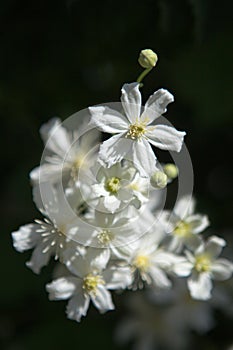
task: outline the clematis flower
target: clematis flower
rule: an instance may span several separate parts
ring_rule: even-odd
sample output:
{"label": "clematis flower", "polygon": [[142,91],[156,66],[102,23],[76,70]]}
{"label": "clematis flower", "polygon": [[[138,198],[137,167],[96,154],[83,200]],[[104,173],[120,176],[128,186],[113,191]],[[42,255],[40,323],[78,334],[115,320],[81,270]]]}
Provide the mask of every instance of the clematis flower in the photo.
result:
{"label": "clematis flower", "polygon": [[61,300],[70,299],[67,308],[67,314],[68,318],[75,320],[79,322],[82,316],[86,316],[89,305],[91,301],[98,310],[103,313],[109,310],[113,310],[114,306],[112,300],[109,290],[126,288],[130,284],[131,280],[129,270],[127,267],[111,268],[106,268],[109,257],[105,250],[89,248],[85,256],[78,256],[68,268],[74,274],[70,276],[57,279],[46,285],[46,288],[49,293],[49,300]]}
{"label": "clematis flower", "polygon": [[[13,244],[16,250],[20,252],[23,252],[34,248],[30,261],[25,264],[32,269],[34,273],[39,273],[42,267],[48,264],[51,257],[53,257],[63,263],[72,257],[69,255],[82,253],[83,249],[77,242],[72,240],[73,235],[82,237],[85,226],[85,233],[87,230],[87,225],[79,219],[71,209],[70,211],[65,200],[62,189],[59,187],[55,189],[47,183],[48,184],[41,184],[40,188],[37,186],[33,188],[34,200],[40,212],[44,215],[44,219],[40,220],[35,220],[35,223],[25,225],[20,227],[19,230],[12,233]],[[43,199],[41,196],[41,189],[43,192]],[[69,251],[69,254],[65,255],[65,251]]]}
{"label": "clematis flower", "polygon": [[172,95],[166,89],[160,89],[150,96],[145,105],[143,113],[141,115],[141,96],[138,83],[123,84],[121,100],[125,115],[115,110],[105,106],[90,107],[91,119],[90,124],[107,133],[116,134],[102,144],[100,148],[99,156],[103,163],[109,167],[124,158],[132,160],[142,175],[147,176],[153,172],[156,160],[156,157],[152,150],[150,144],[164,150],[170,150],[179,152],[181,149],[185,132],[181,132],[172,127],[165,125],[157,125],[151,124],[166,111],[167,105],[174,100]]}
{"label": "clematis flower", "polygon": [[129,245],[125,248],[128,248],[128,263],[131,267],[132,276],[134,277],[133,289],[142,288],[144,283],[160,288],[170,288],[172,284],[171,283],[167,276],[167,272],[170,272],[175,264],[179,264],[185,259],[165,250],[160,244],[161,241],[164,235],[164,233],[155,223],[145,235]]}
{"label": "clematis flower", "polygon": [[226,280],[230,278],[233,272],[233,264],[229,260],[221,258],[217,259],[226,243],[222,238],[216,236],[212,236],[207,240],[206,244],[202,243],[196,250],[193,255],[190,251],[185,252],[189,261],[192,272],[191,276],[188,280],[188,287],[192,298],[202,300],[207,300],[211,298],[212,284],[212,279],[221,281]]}
{"label": "clematis flower", "polygon": [[195,214],[195,200],[187,196],[183,196],[176,204],[173,212],[166,211],[165,210],[161,216],[161,223],[163,223],[168,234],[167,241],[167,249],[176,253],[180,253],[185,246],[190,249],[195,250],[201,243],[202,239],[199,234],[206,229],[209,225],[209,221],[207,215]]}
{"label": "clematis flower", "polygon": [[86,164],[86,155],[98,141],[100,135],[97,130],[93,130],[86,132],[85,124],[81,125],[80,130],[69,131],[62,125],[61,120],[57,118],[53,118],[47,123],[43,125],[40,130],[40,133],[48,153],[45,157],[45,162],[31,171],[30,176],[32,183],[36,185],[40,182],[49,182],[54,184],[59,182],[63,177],[67,182],[71,181],[75,183],[78,177],[78,172],[80,168],[88,168],[90,164]]}
{"label": "clematis flower", "polygon": [[[99,202],[97,207],[102,208],[112,213],[116,212],[129,205],[133,205],[138,208],[144,203],[148,200],[148,195],[146,199],[146,184],[148,188],[148,183],[147,179],[140,177],[136,169],[131,165],[127,162],[119,162],[108,168],[102,166],[98,169],[93,171],[94,175],[93,180],[91,186],[92,192],[94,196]],[[145,195],[142,195],[144,191]],[[95,171],[97,173],[95,176]]]}

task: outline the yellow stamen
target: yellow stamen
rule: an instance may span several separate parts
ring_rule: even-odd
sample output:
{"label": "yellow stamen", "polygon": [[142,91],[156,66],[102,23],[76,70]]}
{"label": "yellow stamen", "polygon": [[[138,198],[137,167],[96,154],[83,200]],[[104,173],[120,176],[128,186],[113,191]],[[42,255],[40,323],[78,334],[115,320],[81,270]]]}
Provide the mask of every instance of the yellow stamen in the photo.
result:
{"label": "yellow stamen", "polygon": [[177,225],[173,232],[176,235],[181,237],[185,237],[190,234],[191,230],[191,228],[190,224],[184,221],[180,221]]}
{"label": "yellow stamen", "polygon": [[200,255],[196,256],[195,266],[194,264],[195,269],[199,272],[206,272],[210,270],[211,264],[210,258],[206,255]]}
{"label": "yellow stamen", "polygon": [[133,264],[136,268],[142,271],[146,271],[148,268],[150,264],[148,256],[143,255],[139,255],[134,259]]}
{"label": "yellow stamen", "polygon": [[108,229],[103,229],[97,236],[97,238],[101,244],[105,245],[109,244],[112,239],[113,239],[113,235],[112,235],[111,231],[107,230]]}
{"label": "yellow stamen", "polygon": [[97,286],[100,284],[105,284],[105,283],[100,275],[94,275],[90,273],[84,278],[83,283],[83,289],[88,293],[92,293],[90,294],[96,295],[97,290]]}
{"label": "yellow stamen", "polygon": [[127,134],[126,133],[126,137],[131,138],[133,140],[139,139],[145,134],[146,130],[146,123],[144,122],[136,122],[135,124],[131,124],[129,127],[129,130]]}
{"label": "yellow stamen", "polygon": [[120,179],[117,177],[113,177],[109,179],[108,179],[105,184],[105,189],[112,194],[113,194],[117,193],[120,188]]}

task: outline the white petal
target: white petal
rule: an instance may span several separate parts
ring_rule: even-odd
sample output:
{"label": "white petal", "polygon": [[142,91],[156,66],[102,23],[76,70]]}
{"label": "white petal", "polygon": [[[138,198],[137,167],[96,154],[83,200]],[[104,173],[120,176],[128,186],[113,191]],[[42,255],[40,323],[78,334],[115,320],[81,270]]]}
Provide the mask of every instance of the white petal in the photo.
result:
{"label": "white petal", "polygon": [[100,148],[99,156],[101,161],[106,165],[109,167],[125,158],[127,159],[127,155],[131,149],[133,141],[128,139],[124,137],[124,134],[121,134],[113,136],[106,141],[104,141]]}
{"label": "white petal", "polygon": [[129,125],[129,124],[126,118],[121,114],[117,111],[105,106],[97,106],[95,107],[89,107],[89,110],[91,114],[91,120],[89,124],[95,126],[102,131],[108,133],[121,133],[127,130]]}
{"label": "white petal", "polygon": [[172,252],[177,253],[177,254],[181,252],[184,246],[184,239],[179,237],[175,235],[170,235],[172,236],[168,236],[166,240],[166,246],[168,250]]}
{"label": "white petal", "polygon": [[90,301],[90,297],[85,295],[84,294],[82,290],[80,290],[80,292],[76,295],[71,298],[67,305],[66,311],[67,315],[68,318],[74,320],[78,322],[80,322],[82,316],[86,316]]}
{"label": "white petal", "polygon": [[90,265],[90,269],[92,270],[96,270],[100,271],[106,268],[107,263],[108,264],[110,257],[110,253],[109,249],[93,248],[90,247],[87,252],[86,258]]}
{"label": "white petal", "polygon": [[141,176],[151,177],[149,176],[154,172],[156,160],[156,157],[148,141],[144,139],[139,140],[141,141],[135,141],[133,142],[132,153],[132,160],[134,164],[134,165],[138,170]]}
{"label": "white petal", "polygon": [[31,171],[29,175],[32,182],[32,184],[37,184],[40,182],[50,182],[54,183],[58,182],[62,175],[63,166],[62,162],[61,164],[49,164],[45,163],[40,166],[35,168]]}
{"label": "white petal", "polygon": [[145,135],[146,135],[150,143],[151,143],[155,146],[163,150],[180,151],[182,147],[184,137],[186,133],[185,132],[181,132],[172,127],[165,125],[156,125],[156,126],[146,129],[148,130]]}
{"label": "white petal", "polygon": [[188,287],[192,298],[199,300],[207,300],[211,298],[212,283],[210,273],[206,272],[207,273],[203,273],[197,274],[199,273],[193,273],[192,275],[188,280]]}
{"label": "white petal", "polygon": [[160,269],[154,266],[151,266],[149,270],[149,273],[153,281],[153,282],[157,287],[162,288],[167,288],[171,287],[171,282],[167,277],[165,273]]}
{"label": "white petal", "polygon": [[210,255],[211,259],[214,259],[218,257],[221,253],[223,248],[226,244],[226,241],[223,239],[219,237],[215,236],[211,236],[208,240],[206,244],[206,245],[205,249],[206,253]]}
{"label": "white petal", "polygon": [[168,104],[174,101],[174,99],[173,95],[166,90],[164,89],[159,89],[159,90],[149,97],[148,101],[146,102],[144,111],[142,115],[142,120],[148,120],[148,125],[152,122],[157,118],[166,112],[166,108]]}
{"label": "white petal", "polygon": [[100,184],[96,184],[92,185],[92,190],[95,196],[99,197],[102,196],[108,196],[109,194],[108,190],[107,192],[103,183]]}
{"label": "white petal", "polygon": [[86,252],[87,253],[83,256],[79,255],[75,259],[71,261],[68,267],[71,272],[76,275],[82,278],[86,276],[87,274],[92,273],[93,273],[93,270],[101,271],[101,270],[105,269],[110,257],[110,254],[109,249],[95,248],[89,247]]}
{"label": "white petal", "polygon": [[184,277],[189,276],[193,267],[193,264],[186,259],[182,257],[178,256],[174,260],[173,267],[172,265],[171,269],[177,276]]}
{"label": "white petal", "polygon": [[204,215],[196,214],[197,215],[193,215],[187,218],[186,221],[187,223],[191,224],[191,227],[192,233],[197,234],[203,231],[209,226],[209,222],[208,217]]}
{"label": "white petal", "polygon": [[114,310],[114,304],[113,304],[110,292],[102,285],[98,285],[97,290],[96,296],[91,296],[91,299],[96,308],[99,309],[100,312],[103,313],[109,310]]}
{"label": "white petal", "polygon": [[24,252],[26,250],[32,249],[37,244],[39,237],[38,233],[36,231],[40,226],[36,224],[26,224],[28,225],[21,226],[18,231],[16,231],[12,233],[13,245],[16,250],[20,252]]}
{"label": "white petal", "polygon": [[133,83],[129,84],[124,84],[121,90],[122,94],[121,99],[122,104],[127,117],[131,123],[134,123],[139,118],[141,111],[141,94],[139,90],[139,83]]}
{"label": "white petal", "polygon": [[195,207],[195,199],[188,195],[185,195],[177,201],[175,205],[174,212],[177,217],[181,219],[183,219],[188,216],[192,214],[193,214]]}
{"label": "white petal", "polygon": [[48,265],[50,258],[55,252],[55,248],[51,249],[49,249],[45,252],[43,252],[44,246],[41,244],[39,244],[34,250],[31,257],[30,261],[26,262],[26,266],[30,268],[34,273],[39,274],[42,267]]}
{"label": "white petal", "polygon": [[219,280],[224,280],[228,279],[232,276],[233,270],[233,265],[229,260],[225,259],[218,259],[212,264],[211,269],[212,274],[214,279]]}
{"label": "white petal", "polygon": [[129,267],[119,267],[115,268],[113,267],[104,271],[103,275],[105,282],[106,280],[106,285],[108,289],[115,289],[113,290],[120,289],[124,289],[129,286],[132,282],[132,276],[131,271]]}
{"label": "white petal", "polygon": [[104,205],[104,206],[109,212],[114,213],[118,208],[119,210],[120,204],[121,206],[121,201],[115,196],[114,195],[111,195],[104,197],[103,201]]}
{"label": "white petal", "polygon": [[64,277],[53,281],[50,283],[46,285],[46,289],[49,294],[49,299],[52,300],[61,300],[70,298],[74,293],[76,289],[78,279],[74,277]]}
{"label": "white petal", "polygon": [[58,119],[52,119],[46,124],[42,125],[40,132],[44,142],[46,143],[46,148],[51,151],[63,158],[64,157],[71,146],[71,143],[70,136],[67,130],[60,124],[60,120]]}

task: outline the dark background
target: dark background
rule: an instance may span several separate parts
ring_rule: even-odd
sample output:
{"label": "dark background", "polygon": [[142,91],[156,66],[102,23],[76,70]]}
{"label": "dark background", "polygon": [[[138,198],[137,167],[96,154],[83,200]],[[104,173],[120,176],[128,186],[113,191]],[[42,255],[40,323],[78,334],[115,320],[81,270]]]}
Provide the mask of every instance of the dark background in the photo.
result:
{"label": "dark background", "polygon": [[[101,316],[93,309],[80,325],[65,319],[65,302],[48,302],[44,286],[50,280],[53,265],[43,270],[39,278],[23,265],[31,253],[20,254],[13,250],[10,233],[38,216],[31,199],[31,189],[28,180],[28,172],[39,163],[43,146],[38,133],[40,125],[51,117],[58,116],[64,119],[82,108],[102,102],[118,101],[122,84],[136,79],[141,70],[136,60],[141,49],[152,48],[159,54],[159,64],[146,79],[143,94],[145,99],[159,87],[168,88],[175,96],[175,103],[169,106],[168,118],[178,129],[187,131],[186,142],[193,162],[195,181],[194,193],[198,199],[198,210],[209,215],[211,222],[210,232],[221,235],[229,241],[228,257],[233,249],[232,228],[232,154],[233,138],[232,125],[233,99],[232,76],[233,69],[232,20],[233,3],[228,0],[215,1],[207,0],[85,1],[72,0],[30,1],[2,0],[0,4],[0,53],[1,183],[1,234],[0,343],[1,349],[10,350],[86,348],[119,349],[112,342],[113,329],[118,319],[125,312],[120,300],[125,297],[115,297],[118,311]],[[220,321],[214,331],[198,339],[202,341],[198,345],[200,349],[223,349],[233,340],[231,334],[232,322],[223,315],[217,315]]]}

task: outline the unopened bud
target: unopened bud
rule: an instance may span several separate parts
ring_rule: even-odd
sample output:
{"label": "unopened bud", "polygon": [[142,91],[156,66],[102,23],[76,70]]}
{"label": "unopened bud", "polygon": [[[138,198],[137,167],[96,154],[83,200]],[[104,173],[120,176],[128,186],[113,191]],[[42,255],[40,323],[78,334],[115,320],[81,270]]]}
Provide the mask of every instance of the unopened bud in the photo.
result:
{"label": "unopened bud", "polygon": [[150,49],[146,49],[141,51],[139,56],[138,61],[141,66],[146,69],[151,68],[153,68],[156,64],[158,60],[158,58],[155,52],[154,52]]}
{"label": "unopened bud", "polygon": [[169,179],[175,179],[178,175],[178,168],[175,164],[169,163],[167,164],[163,167],[163,169],[165,173]]}
{"label": "unopened bud", "polygon": [[166,187],[167,183],[167,176],[164,172],[160,171],[157,171],[151,176],[150,180],[151,186],[157,189],[162,189]]}

